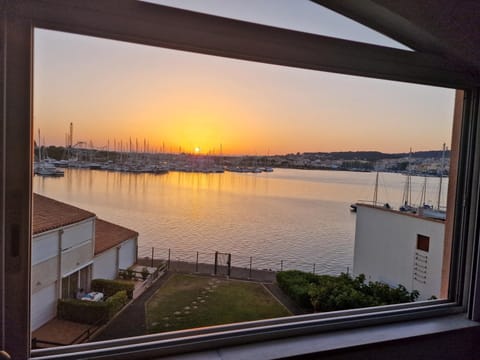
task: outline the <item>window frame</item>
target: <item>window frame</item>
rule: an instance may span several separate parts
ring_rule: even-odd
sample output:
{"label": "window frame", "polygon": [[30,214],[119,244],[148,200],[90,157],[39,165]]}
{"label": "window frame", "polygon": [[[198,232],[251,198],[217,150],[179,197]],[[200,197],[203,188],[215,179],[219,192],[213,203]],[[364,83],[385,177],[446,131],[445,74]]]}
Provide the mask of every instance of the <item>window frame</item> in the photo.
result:
{"label": "window frame", "polygon": [[417,234],[416,249],[424,252],[429,252],[430,236],[423,235],[421,234]]}
{"label": "window frame", "polygon": [[[119,356],[128,352],[158,356],[175,352],[196,351],[234,344],[240,344],[362,326],[434,317],[456,313],[465,313],[470,320],[480,320],[480,287],[478,266],[480,227],[477,218],[480,206],[480,155],[475,141],[480,138],[479,94],[478,79],[467,71],[458,70],[435,55],[415,53],[275,28],[169,8],[164,6],[131,1],[122,3],[112,0],[96,2],[49,0],[38,1],[28,0],[20,2],[0,0],[0,62],[2,126],[0,168],[1,190],[0,195],[1,238],[0,283],[2,294],[0,300],[2,349],[6,349],[14,358],[57,356],[76,358],[88,351],[93,358],[106,354]],[[50,350],[37,350],[30,352],[30,302],[32,175],[33,133],[32,129],[33,87],[33,34],[36,27],[176,49],[330,72],[464,89],[463,114],[453,124],[460,127],[459,156],[454,206],[452,256],[448,299],[421,303],[396,305],[228,325],[95,343],[78,345]],[[267,34],[258,37],[251,47],[242,47],[243,40],[259,34]],[[298,44],[301,50],[297,56],[287,45],[294,43]],[[322,58],[316,57],[317,52],[330,54]],[[262,42],[274,44],[261,48]],[[224,29],[227,35],[217,32]]]}

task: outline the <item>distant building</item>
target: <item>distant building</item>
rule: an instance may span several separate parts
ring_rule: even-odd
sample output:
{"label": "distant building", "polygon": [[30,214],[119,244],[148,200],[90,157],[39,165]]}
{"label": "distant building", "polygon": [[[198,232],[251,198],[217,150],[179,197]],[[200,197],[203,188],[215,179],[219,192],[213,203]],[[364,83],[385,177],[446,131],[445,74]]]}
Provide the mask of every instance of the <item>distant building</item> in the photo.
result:
{"label": "distant building", "polygon": [[89,291],[92,278],[102,278],[113,279],[117,277],[119,268],[127,268],[135,263],[137,258],[137,245],[138,233],[114,224],[99,219],[93,213],[34,193],[33,210],[33,218],[31,304],[31,327],[32,331],[38,328],[56,316],[57,302],[58,298],[74,298],[80,289]]}
{"label": "distant building", "polygon": [[445,221],[417,215],[364,204],[357,204],[353,271],[355,275],[364,274],[367,281],[380,281],[392,286],[404,285],[409,291],[418,290],[420,294],[419,300],[426,300],[434,296],[440,298],[445,234]]}

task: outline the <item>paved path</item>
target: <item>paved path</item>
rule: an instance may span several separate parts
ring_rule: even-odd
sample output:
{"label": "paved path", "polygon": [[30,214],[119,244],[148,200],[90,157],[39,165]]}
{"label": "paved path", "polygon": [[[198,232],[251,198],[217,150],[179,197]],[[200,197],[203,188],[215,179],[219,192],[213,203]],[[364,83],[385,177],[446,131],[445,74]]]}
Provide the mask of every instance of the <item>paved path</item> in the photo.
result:
{"label": "paved path", "polygon": [[125,337],[137,336],[146,334],[145,308],[145,304],[152,295],[169,279],[172,274],[167,272],[165,275],[152,284],[152,286],[130,304],[119,314],[111,321],[107,325],[97,336],[90,341],[98,341],[114,339]]}

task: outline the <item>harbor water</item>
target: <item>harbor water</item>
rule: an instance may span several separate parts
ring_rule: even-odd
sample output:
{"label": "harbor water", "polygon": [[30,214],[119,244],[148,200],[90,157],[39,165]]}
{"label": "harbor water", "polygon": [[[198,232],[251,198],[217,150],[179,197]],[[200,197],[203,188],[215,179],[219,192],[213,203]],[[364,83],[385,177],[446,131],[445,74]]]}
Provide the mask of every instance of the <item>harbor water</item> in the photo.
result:
{"label": "harbor water", "polygon": [[[34,192],[47,196],[96,213],[98,217],[132,229],[139,232],[139,247],[169,248],[187,252],[221,252],[230,253],[234,256],[268,259],[274,262],[315,263],[317,273],[338,274],[352,268],[355,228],[355,213],[350,212],[350,204],[360,200],[371,201],[373,197],[376,173],[356,172],[277,169],[270,173],[232,173],[228,172],[215,174],[172,172],[165,174],[135,174],[82,169],[65,169],[65,176],[56,178],[35,176],[33,180]],[[406,175],[381,172],[378,187],[378,201],[398,208],[401,204]],[[436,206],[439,189],[439,178],[427,178],[426,202]],[[419,204],[424,177],[412,177],[412,204]],[[442,206],[445,206],[448,180],[444,178],[441,191]]]}

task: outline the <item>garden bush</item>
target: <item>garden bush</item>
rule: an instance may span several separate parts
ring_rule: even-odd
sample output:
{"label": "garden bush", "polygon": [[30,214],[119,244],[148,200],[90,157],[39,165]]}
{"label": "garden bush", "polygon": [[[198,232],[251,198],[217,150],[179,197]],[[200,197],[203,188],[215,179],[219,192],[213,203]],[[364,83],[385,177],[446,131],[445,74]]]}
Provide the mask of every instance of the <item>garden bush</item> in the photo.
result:
{"label": "garden bush", "polygon": [[108,308],[105,302],[100,301],[100,302],[87,301],[74,299],[59,299],[57,306],[57,314],[58,318],[69,321],[90,324],[94,324],[98,322],[105,323],[109,318]]}
{"label": "garden bush", "polygon": [[104,297],[109,297],[115,294],[120,291],[125,290],[127,295],[128,299],[132,299],[133,295],[134,286],[134,282],[131,281],[121,280],[97,279],[92,279],[91,285],[92,291],[100,292],[104,293]]}
{"label": "garden bush", "polygon": [[126,290],[121,290],[104,301],[96,301],[98,302],[73,299],[59,299],[57,306],[57,314],[58,318],[65,320],[88,324],[105,323],[115,315],[128,301]]}
{"label": "garden bush", "polygon": [[416,300],[419,295],[418,291],[409,292],[404,286],[400,285],[394,289],[386,284],[378,282],[373,282],[365,283],[365,276],[362,274],[354,278],[347,274],[342,273],[340,276],[321,275],[317,275],[296,271],[286,271],[277,273],[277,281],[281,289],[299,305],[307,309],[324,312],[357,308],[409,302]]}
{"label": "garden bush", "polygon": [[121,308],[127,304],[129,300],[127,294],[126,290],[122,290],[113,295],[106,299],[105,303],[106,303],[109,309],[109,318],[113,317]]}
{"label": "garden bush", "polygon": [[307,309],[311,307],[310,297],[308,291],[310,284],[315,284],[319,281],[318,276],[313,274],[295,270],[286,271],[278,272],[276,276],[277,282],[280,288],[291,298],[300,306]]}

